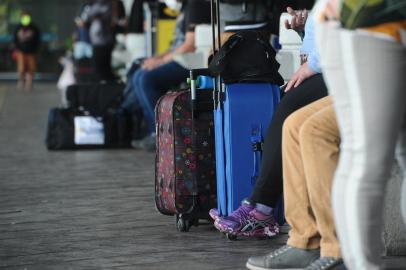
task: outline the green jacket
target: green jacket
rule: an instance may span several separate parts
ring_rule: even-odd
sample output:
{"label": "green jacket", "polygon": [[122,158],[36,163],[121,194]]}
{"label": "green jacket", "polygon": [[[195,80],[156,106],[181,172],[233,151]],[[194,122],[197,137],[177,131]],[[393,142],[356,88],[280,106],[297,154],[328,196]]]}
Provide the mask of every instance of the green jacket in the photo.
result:
{"label": "green jacket", "polygon": [[343,0],[340,17],[342,24],[345,28],[352,29],[363,27],[378,25],[379,24],[389,22],[404,20],[406,19],[406,0]]}

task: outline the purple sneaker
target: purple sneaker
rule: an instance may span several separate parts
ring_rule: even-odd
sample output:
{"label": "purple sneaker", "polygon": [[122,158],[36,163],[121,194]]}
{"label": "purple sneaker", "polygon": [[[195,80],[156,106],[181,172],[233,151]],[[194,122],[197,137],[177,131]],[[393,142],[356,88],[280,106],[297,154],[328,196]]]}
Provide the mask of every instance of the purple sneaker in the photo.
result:
{"label": "purple sneaker", "polygon": [[219,212],[217,208],[214,208],[210,210],[209,213],[210,217],[215,221],[220,218]]}
{"label": "purple sneaker", "polygon": [[269,215],[264,214],[256,209],[254,209],[249,213],[250,217],[249,221],[241,230],[241,234],[245,236],[252,237],[257,237],[261,238],[266,237],[272,237],[278,235],[280,231],[279,226],[274,217],[272,213]]}
{"label": "purple sneaker", "polygon": [[252,205],[246,204],[244,204],[241,206],[227,217],[221,217],[216,220],[215,220],[214,224],[217,229],[222,232],[229,233],[233,234],[232,233],[240,231],[245,225],[250,217],[249,214],[254,208]]}
{"label": "purple sneaker", "polygon": [[216,220],[214,224],[217,229],[223,232],[233,235],[240,235],[250,237],[264,238],[265,237],[271,237],[279,234],[279,226],[272,215],[266,215],[255,209],[251,206],[243,205],[231,214],[230,216]]}

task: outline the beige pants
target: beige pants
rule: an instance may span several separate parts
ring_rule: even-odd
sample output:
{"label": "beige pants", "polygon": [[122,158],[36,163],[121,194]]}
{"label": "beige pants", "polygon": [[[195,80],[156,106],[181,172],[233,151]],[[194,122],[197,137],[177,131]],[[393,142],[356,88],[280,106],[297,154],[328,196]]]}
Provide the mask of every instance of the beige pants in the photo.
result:
{"label": "beige pants", "polygon": [[283,129],[282,151],[283,157],[284,190],[285,210],[286,219],[292,228],[289,234],[288,245],[299,248],[308,249],[321,248],[321,257],[341,257],[340,249],[335,230],[331,201],[332,182],[338,159],[340,138],[334,109],[332,103],[332,98],[328,96],[312,103],[294,113],[285,121]]}

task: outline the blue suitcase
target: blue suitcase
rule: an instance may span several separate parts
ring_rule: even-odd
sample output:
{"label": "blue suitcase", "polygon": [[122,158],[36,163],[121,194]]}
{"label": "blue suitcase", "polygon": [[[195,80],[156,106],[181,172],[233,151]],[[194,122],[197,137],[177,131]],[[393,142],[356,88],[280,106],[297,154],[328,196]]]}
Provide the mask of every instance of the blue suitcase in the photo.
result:
{"label": "blue suitcase", "polygon": [[[271,121],[274,112],[280,100],[280,89],[277,84],[266,83],[264,82],[283,83],[283,78],[277,72],[278,68],[271,64],[280,65],[271,59],[276,54],[270,46],[258,33],[246,33],[233,38],[231,36],[222,47],[220,34],[220,17],[219,0],[211,0],[212,14],[212,49],[215,53],[210,61],[208,69],[196,69],[190,71],[192,114],[197,104],[196,93],[197,83],[208,88],[213,87],[215,135],[216,171],[218,209],[220,216],[227,216],[239,207],[242,201],[251,195],[259,172],[262,150],[263,134],[267,129]],[[253,60],[266,60],[260,61],[248,62],[249,66],[240,65],[235,63],[228,63],[228,59],[238,54],[245,55],[241,50],[241,45],[250,40],[252,41],[255,36],[256,47],[264,51],[262,56]],[[284,224],[283,198],[280,198],[280,202],[274,212],[275,218],[279,224]],[[197,79],[198,75],[211,77],[211,80],[207,78]],[[217,34],[217,50],[216,47],[216,32]],[[227,83],[222,87],[223,82]],[[260,81],[265,83],[256,83]]]}
{"label": "blue suitcase", "polygon": [[[276,85],[268,83],[239,83],[225,85],[222,95],[222,101],[217,103],[215,111],[216,166],[217,174],[218,208],[220,215],[227,216],[235,210],[241,205],[242,200],[250,196],[252,192],[260,168],[261,152],[261,146],[263,142],[263,135],[269,125],[275,110],[280,100],[280,88]],[[283,209],[276,209],[275,213],[277,220],[280,224],[284,222]],[[279,205],[283,208],[283,203]]]}

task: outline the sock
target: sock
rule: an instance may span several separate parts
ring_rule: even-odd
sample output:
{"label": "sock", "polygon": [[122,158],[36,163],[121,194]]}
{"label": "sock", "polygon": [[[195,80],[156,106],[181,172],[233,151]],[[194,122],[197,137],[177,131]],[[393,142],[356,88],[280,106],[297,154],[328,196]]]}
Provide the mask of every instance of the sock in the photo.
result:
{"label": "sock", "polygon": [[265,215],[271,215],[271,214],[273,210],[273,208],[263,204],[257,203],[256,204],[255,208],[260,212]]}

